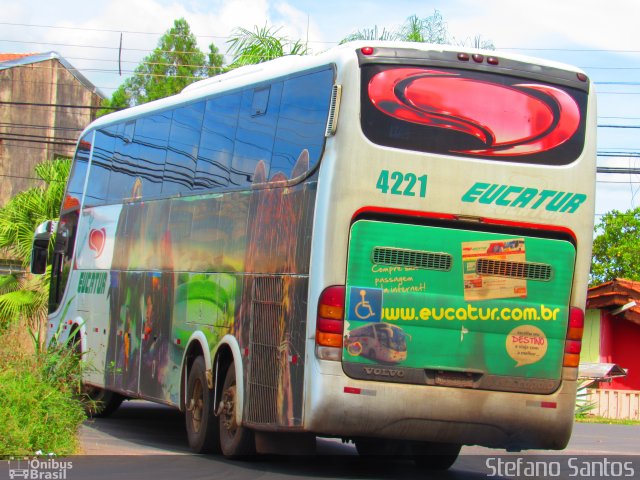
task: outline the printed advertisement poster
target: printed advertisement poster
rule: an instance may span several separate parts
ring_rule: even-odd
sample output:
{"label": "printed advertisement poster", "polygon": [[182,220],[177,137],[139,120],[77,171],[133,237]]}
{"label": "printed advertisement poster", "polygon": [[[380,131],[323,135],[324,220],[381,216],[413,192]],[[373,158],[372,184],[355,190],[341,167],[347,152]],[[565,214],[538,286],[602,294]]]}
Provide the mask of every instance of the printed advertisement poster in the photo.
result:
{"label": "printed advertisement poster", "polygon": [[[510,239],[508,240],[497,240],[468,242],[462,243],[462,252],[464,287],[464,301],[472,301],[518,297],[525,298],[527,294],[527,280],[505,276],[507,262],[525,262],[525,244],[524,239]],[[491,275],[482,275],[477,270],[477,262],[480,258],[493,261],[489,262]]]}

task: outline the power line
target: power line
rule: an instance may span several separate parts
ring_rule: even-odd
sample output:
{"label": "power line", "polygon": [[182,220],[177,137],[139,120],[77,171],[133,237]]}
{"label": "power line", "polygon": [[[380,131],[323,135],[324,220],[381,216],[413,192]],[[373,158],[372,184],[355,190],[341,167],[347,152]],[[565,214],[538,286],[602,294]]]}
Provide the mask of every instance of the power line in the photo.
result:
{"label": "power line", "polygon": [[[48,144],[76,147],[76,141],[63,141],[63,139],[59,139],[53,138],[49,140],[45,137],[37,139],[32,139],[24,138],[26,139],[10,137],[10,138],[1,136],[5,134],[0,134],[0,141],[8,140],[11,141],[18,141],[31,143]],[[8,146],[19,147],[21,146],[18,144],[4,144]]]}
{"label": "power line", "polygon": [[8,123],[0,122],[0,128],[25,129],[41,129],[48,130],[71,131],[82,131],[84,128],[67,127],[57,126],[37,125],[33,124],[26,124]]}
{"label": "power line", "polygon": [[114,110],[118,109],[113,107],[91,106],[82,105],[62,104],[52,104],[44,103],[26,102],[22,102],[0,101],[0,105],[28,106],[33,107],[44,107],[63,108],[82,109],[101,110],[99,109]]}

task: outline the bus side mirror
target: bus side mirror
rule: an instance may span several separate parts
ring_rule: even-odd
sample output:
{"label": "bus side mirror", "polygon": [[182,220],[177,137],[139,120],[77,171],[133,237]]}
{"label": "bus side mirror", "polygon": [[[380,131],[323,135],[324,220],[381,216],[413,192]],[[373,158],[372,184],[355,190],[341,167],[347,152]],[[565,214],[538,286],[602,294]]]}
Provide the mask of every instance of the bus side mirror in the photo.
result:
{"label": "bus side mirror", "polygon": [[47,266],[49,244],[54,224],[52,220],[47,220],[39,225],[36,229],[34,234],[31,254],[30,271],[34,274],[44,274]]}

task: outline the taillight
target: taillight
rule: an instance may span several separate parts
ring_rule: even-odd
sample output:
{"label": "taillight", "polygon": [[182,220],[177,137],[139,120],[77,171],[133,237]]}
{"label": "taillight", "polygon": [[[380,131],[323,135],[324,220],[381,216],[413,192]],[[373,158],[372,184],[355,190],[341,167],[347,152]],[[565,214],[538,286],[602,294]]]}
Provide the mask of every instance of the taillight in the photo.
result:
{"label": "taillight", "polygon": [[570,307],[569,315],[569,319],[565,344],[563,364],[564,367],[572,367],[576,368],[579,366],[582,341],[584,330],[584,311],[577,307]]}
{"label": "taillight", "polygon": [[319,358],[327,360],[340,360],[343,344],[344,314],[345,298],[345,290],[344,286],[332,286],[327,288],[321,293],[318,304],[318,311],[316,323],[316,353]]}

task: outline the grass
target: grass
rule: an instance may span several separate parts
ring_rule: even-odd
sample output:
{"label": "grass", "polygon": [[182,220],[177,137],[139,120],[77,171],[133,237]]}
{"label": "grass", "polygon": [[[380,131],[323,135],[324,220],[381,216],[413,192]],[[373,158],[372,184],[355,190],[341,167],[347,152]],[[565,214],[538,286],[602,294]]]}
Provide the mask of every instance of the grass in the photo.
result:
{"label": "grass", "polygon": [[631,425],[636,426],[640,425],[640,420],[626,419],[614,419],[592,415],[576,415],[575,420],[579,423],[596,423],[618,425]]}
{"label": "grass", "polygon": [[82,404],[76,394],[79,383],[79,357],[69,349],[62,347],[45,351],[38,348],[25,348],[24,342],[19,341],[18,329],[0,332],[0,363],[3,367],[0,371],[0,456],[17,456],[32,455],[39,451],[61,455],[75,454],[78,448],[78,428],[86,418]]}

